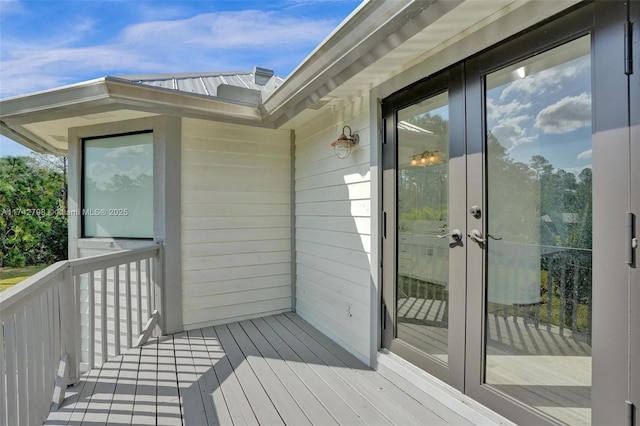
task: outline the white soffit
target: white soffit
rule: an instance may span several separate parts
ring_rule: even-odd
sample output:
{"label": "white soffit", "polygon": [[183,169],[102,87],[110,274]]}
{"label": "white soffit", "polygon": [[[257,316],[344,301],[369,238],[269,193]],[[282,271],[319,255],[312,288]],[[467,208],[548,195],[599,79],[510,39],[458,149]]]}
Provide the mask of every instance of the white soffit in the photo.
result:
{"label": "white soffit", "polygon": [[152,113],[123,109],[119,109],[111,111],[95,113],[54,120],[36,122],[22,125],[21,127],[30,133],[35,135],[60,151],[66,151],[68,142],[67,135],[69,128],[86,126],[127,120],[138,119],[158,115]]}
{"label": "white soffit", "polygon": [[[578,0],[467,0],[412,37],[329,93],[331,97],[342,98],[368,91],[395,76],[467,38],[467,49],[459,49],[455,46],[456,51],[448,55],[449,61],[437,63],[429,67],[435,72],[486,48],[512,35],[577,3]],[[497,22],[521,8],[529,13],[522,13],[527,19],[521,19],[517,22],[510,21],[507,26]],[[477,37],[474,33],[493,24],[496,30],[487,32],[488,36]]]}

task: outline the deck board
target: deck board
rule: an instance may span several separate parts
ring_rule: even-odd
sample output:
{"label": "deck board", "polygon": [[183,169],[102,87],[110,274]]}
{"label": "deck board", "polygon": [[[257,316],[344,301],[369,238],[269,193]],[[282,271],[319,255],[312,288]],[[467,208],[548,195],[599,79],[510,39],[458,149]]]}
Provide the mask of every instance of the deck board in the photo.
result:
{"label": "deck board", "polygon": [[359,417],[363,421],[367,424],[393,424],[390,420],[371,403],[364,398],[349,382],[349,380],[342,376],[337,368],[326,368],[326,364],[320,357],[320,355],[306,345],[304,340],[305,334],[284,316],[279,315],[267,319],[271,322],[272,327],[276,327],[283,335],[289,334],[288,343],[292,348],[313,371],[346,403]]}
{"label": "deck board", "polygon": [[248,425],[256,424],[257,420],[250,404],[246,396],[243,391],[223,348],[213,327],[202,329],[203,336],[207,338],[207,347],[210,354],[218,358],[214,365],[214,370],[232,420],[233,424]]}
{"label": "deck board", "polygon": [[[284,314],[294,323],[326,348],[326,349],[339,356],[346,366],[353,368],[355,372],[363,377],[371,386],[384,392],[393,402],[401,407],[412,416],[417,419],[419,424],[446,424],[448,419],[451,424],[466,425],[470,423],[441,403],[433,399],[429,399],[428,408],[419,402],[395,384],[376,372],[370,369],[362,369],[362,363],[340,346],[322,334],[315,332],[313,328],[298,316],[291,314]],[[442,413],[442,417],[438,416],[438,413]],[[367,387],[364,383],[360,386]]]}
{"label": "deck board", "polygon": [[256,325],[261,320],[253,320],[240,323],[243,329],[247,334],[259,352],[282,383],[312,424],[336,425],[338,424],[332,416],[329,410],[327,410],[285,360],[281,358],[274,348],[261,332]]}
{"label": "deck board", "polygon": [[266,361],[261,355],[243,329],[239,323],[229,324],[228,328],[231,333],[247,361],[251,367],[263,388],[283,420],[285,424],[306,425],[312,424],[298,405],[298,404]]}
{"label": "deck board", "polygon": [[214,327],[217,334],[233,368],[244,393],[251,402],[251,406],[259,423],[273,425],[284,424],[283,420],[271,400],[269,396],[262,386],[250,364],[249,364],[237,344],[229,329],[226,325]]}
{"label": "deck board", "polygon": [[60,410],[49,414],[46,425],[136,424],[173,425],[247,425],[268,424],[313,425],[472,424],[439,401],[424,394],[406,390],[369,368],[341,347],[294,314],[281,314],[272,316],[189,331],[152,340],[142,347],[132,349],[84,375],[78,385],[70,389]]}
{"label": "deck board", "polygon": [[131,396],[135,395],[137,379],[137,365],[139,362],[139,353],[132,351],[125,354],[121,355],[121,362],[116,381],[116,385],[108,416],[107,423],[130,424],[132,420],[133,402]]}
{"label": "deck board", "polygon": [[334,420],[341,424],[365,424],[347,404],[337,395],[335,391],[316,374],[311,368],[289,345],[285,340],[286,336],[281,336],[270,324],[270,318],[263,318],[258,321],[254,321],[254,323],[280,356],[302,381],[307,385],[310,390],[322,405],[327,408]]}
{"label": "deck board", "polygon": [[366,381],[357,371],[362,368],[362,363],[353,362],[351,354],[337,352],[336,348],[327,348],[313,338],[295,322],[290,317],[284,316],[279,316],[278,319],[287,327],[292,330],[302,343],[310,349],[324,363],[353,388],[353,392],[359,393],[366,401],[374,407],[387,407],[381,414],[394,424],[415,424],[420,423],[420,419],[413,416],[399,405],[394,403],[378,388],[368,385]]}
{"label": "deck board", "polygon": [[195,371],[198,377],[198,384],[205,411],[209,424],[214,425],[218,425],[233,424],[226,402],[216,375],[213,368],[213,364],[217,359],[212,357],[202,333],[200,329],[188,332]]}
{"label": "deck board", "polygon": [[158,350],[156,341],[152,341],[141,348],[134,349],[139,355],[138,373],[135,393],[133,397],[134,403],[134,407],[132,415],[132,424],[141,425],[145,425],[156,424],[156,407],[158,402],[157,397],[157,392],[162,391],[156,388],[157,382],[157,362]]}
{"label": "deck board", "polygon": [[[185,424],[208,424],[205,405],[201,396],[198,384],[198,378],[192,358],[191,348],[189,338],[187,332],[183,332],[174,335],[174,344],[180,403]],[[212,419],[210,424],[214,424]]]}
{"label": "deck board", "polygon": [[[169,336],[157,340],[157,354],[156,389],[157,420],[158,424],[167,425],[182,425],[182,413],[180,399],[177,369],[178,360],[175,354],[175,336]],[[152,365],[150,370],[153,370]]]}

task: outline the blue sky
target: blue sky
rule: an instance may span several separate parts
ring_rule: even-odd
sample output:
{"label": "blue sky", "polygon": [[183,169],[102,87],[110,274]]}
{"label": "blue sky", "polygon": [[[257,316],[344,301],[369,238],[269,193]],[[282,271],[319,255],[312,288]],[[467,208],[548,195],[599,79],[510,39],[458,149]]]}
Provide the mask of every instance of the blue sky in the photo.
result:
{"label": "blue sky", "polygon": [[[286,76],[359,5],[360,0],[280,0],[242,1],[222,0],[178,1],[90,0],[58,1],[0,0],[0,98],[16,96],[105,76],[200,71],[237,71],[250,70],[257,66],[274,69],[277,75]],[[0,155],[29,155],[29,150],[0,136]]]}

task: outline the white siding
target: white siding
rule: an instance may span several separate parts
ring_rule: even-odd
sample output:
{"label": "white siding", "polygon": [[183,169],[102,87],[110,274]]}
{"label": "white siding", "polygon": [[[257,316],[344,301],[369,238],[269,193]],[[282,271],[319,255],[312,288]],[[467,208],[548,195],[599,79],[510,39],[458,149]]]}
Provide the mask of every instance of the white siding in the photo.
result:
{"label": "white siding", "polygon": [[[296,128],[295,180],[296,214],[296,310],[299,315],[365,362],[369,362],[370,352],[371,269],[370,264],[371,242],[371,205],[369,111],[368,97],[358,97],[336,107],[328,108],[308,122]],[[338,159],[329,144],[338,137],[344,125],[349,125],[360,137],[360,143],[348,159]]]}
{"label": "white siding", "polygon": [[290,132],[286,130],[273,130],[188,119],[184,119],[182,133],[182,220],[183,326],[188,329],[291,310],[291,295]]}

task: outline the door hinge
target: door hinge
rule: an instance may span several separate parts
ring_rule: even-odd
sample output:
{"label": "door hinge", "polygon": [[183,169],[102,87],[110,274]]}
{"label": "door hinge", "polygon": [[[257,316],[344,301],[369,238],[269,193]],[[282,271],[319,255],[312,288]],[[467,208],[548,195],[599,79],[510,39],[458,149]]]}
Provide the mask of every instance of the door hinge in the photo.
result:
{"label": "door hinge", "polygon": [[626,402],[625,400],[626,406],[626,425],[629,426],[634,426],[635,424],[635,407],[633,403],[633,402],[627,400]]}
{"label": "door hinge", "polygon": [[387,239],[387,213],[385,212],[383,212],[383,238]]}
{"label": "door hinge", "polygon": [[624,26],[624,32],[625,30],[624,39],[624,64],[625,74],[629,75],[633,74],[633,22],[627,21]]}
{"label": "door hinge", "polygon": [[633,265],[635,260],[635,251],[638,247],[638,239],[635,234],[635,214],[632,212],[627,212],[627,222],[626,226],[627,232],[626,245],[627,243],[627,256],[626,265]]}
{"label": "door hinge", "polygon": [[386,329],[386,323],[387,313],[386,304],[383,303],[382,306],[382,328],[385,329]]}

